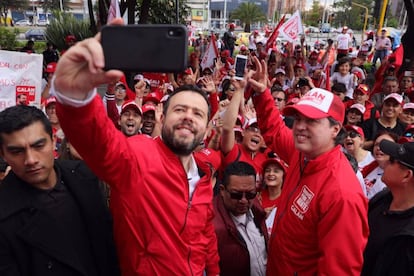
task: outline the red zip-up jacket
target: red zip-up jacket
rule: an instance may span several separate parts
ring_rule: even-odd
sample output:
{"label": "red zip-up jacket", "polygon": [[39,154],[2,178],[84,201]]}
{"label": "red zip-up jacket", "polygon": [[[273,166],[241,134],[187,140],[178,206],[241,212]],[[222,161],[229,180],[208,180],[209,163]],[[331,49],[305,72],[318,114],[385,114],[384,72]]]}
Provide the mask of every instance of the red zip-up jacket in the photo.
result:
{"label": "red zip-up jacket", "polygon": [[347,159],[338,146],[312,160],[305,161],[303,155],[295,149],[292,132],[280,118],[279,112],[275,107],[269,90],[253,97],[257,114],[259,126],[267,145],[273,150],[284,160],[288,162],[289,166],[282,191],[269,244],[269,251],[267,269],[267,275],[360,275],[363,261],[363,252],[368,238],[367,205],[367,200]]}
{"label": "red zip-up jacket", "polygon": [[84,107],[76,108],[57,103],[57,111],[61,125],[67,137],[97,176],[111,186],[111,209],[114,221],[114,233],[122,275],[202,275],[205,269],[208,275],[219,275],[217,241],[212,221],[213,217],[211,177],[211,170],[205,162],[200,162],[195,158],[199,169],[200,179],[191,198],[189,194],[189,187],[186,172],[177,156],[166,146],[160,138],[152,139],[142,135],[138,135],[128,138],[118,131],[107,116],[101,98],[97,96],[92,102]]}

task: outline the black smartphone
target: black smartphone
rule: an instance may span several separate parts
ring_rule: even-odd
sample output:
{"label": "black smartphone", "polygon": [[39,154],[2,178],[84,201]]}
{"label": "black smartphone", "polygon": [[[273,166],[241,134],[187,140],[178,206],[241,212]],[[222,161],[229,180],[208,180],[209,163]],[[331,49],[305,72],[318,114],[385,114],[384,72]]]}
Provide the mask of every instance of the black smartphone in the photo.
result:
{"label": "black smartphone", "polygon": [[105,60],[105,70],[114,69],[137,72],[181,72],[185,70],[187,66],[188,52],[188,47],[187,28],[183,25],[166,24],[160,25],[144,25],[127,25],[123,26],[113,25],[108,25],[103,27],[101,33],[101,43],[103,48]]}
{"label": "black smartphone", "polygon": [[247,56],[243,55],[236,55],[235,64],[235,79],[240,80],[242,80],[243,79],[247,63]]}

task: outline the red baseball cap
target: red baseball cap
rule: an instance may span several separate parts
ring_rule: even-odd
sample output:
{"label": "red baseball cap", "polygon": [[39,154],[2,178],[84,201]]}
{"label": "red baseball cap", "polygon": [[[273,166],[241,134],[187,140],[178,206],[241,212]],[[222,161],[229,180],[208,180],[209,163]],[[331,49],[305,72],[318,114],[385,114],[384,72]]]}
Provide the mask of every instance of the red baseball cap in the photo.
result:
{"label": "red baseball cap", "polygon": [[365,138],[363,130],[361,127],[354,125],[348,125],[344,126],[347,131],[353,131],[359,134],[363,139]]}
{"label": "red baseball cap", "polygon": [[396,101],[400,104],[403,104],[403,98],[400,94],[396,93],[392,93],[388,95],[383,99],[383,103],[388,100],[391,99],[395,100]]}
{"label": "red baseball cap", "polygon": [[161,99],[160,98],[159,93],[155,92],[152,92],[150,93],[146,96],[143,98],[143,102],[144,104],[149,101],[151,101],[155,103],[156,104],[158,104],[159,103]]}
{"label": "red baseball cap", "polygon": [[263,174],[265,169],[269,164],[276,164],[284,171],[285,175],[289,166],[288,165],[288,164],[278,157],[276,156],[274,157],[272,157],[265,160],[262,165],[263,170]]}
{"label": "red baseball cap", "polygon": [[54,103],[56,103],[56,98],[54,96],[50,96],[52,97],[47,98],[45,102],[45,107],[46,107],[51,104]]}
{"label": "red baseball cap", "polygon": [[414,109],[414,103],[410,102],[409,103],[405,103],[403,107],[403,110],[412,109]]}
{"label": "red baseball cap", "polygon": [[72,42],[76,42],[77,39],[76,38],[74,35],[67,35],[65,38],[65,42],[67,43]]}
{"label": "red baseball cap", "polygon": [[155,113],[156,107],[154,105],[150,104],[144,104],[142,107],[142,114],[144,114],[149,111],[154,111]]}
{"label": "red baseball cap", "polygon": [[362,115],[365,113],[366,109],[362,104],[356,103],[352,105],[351,105],[349,109],[349,110],[354,109],[358,110]]}
{"label": "red baseball cap", "polygon": [[[357,90],[362,93],[366,95],[369,95],[370,93],[370,87],[369,89],[368,85],[364,84],[359,84],[355,89],[356,92]],[[355,71],[354,75],[356,73]]]}
{"label": "red baseball cap", "polygon": [[133,108],[139,112],[141,116],[143,113],[141,109],[138,104],[135,101],[131,100],[133,101],[128,101],[123,104],[121,108],[121,114],[125,112],[128,108]]}
{"label": "red baseball cap", "polygon": [[48,63],[46,67],[46,70],[44,70],[48,73],[54,73],[56,70],[57,62],[50,62],[52,63]]}
{"label": "red baseball cap", "polygon": [[295,104],[285,107],[283,111],[284,115],[291,116],[297,113],[299,113],[306,117],[313,119],[319,119],[324,118],[331,117],[341,124],[342,124],[344,119],[345,113],[345,108],[343,103],[339,97],[335,95],[331,92],[320,88],[313,88],[308,92]]}

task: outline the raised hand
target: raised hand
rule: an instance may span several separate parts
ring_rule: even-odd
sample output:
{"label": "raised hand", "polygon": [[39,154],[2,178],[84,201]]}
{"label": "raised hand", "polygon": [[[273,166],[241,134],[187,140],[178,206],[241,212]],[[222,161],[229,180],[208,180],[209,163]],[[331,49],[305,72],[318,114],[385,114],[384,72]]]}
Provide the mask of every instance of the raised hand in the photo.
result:
{"label": "raised hand", "polygon": [[248,72],[247,76],[247,80],[249,84],[253,89],[255,92],[262,93],[267,89],[268,81],[268,74],[267,65],[265,61],[264,60],[260,61],[257,57],[253,57],[252,59],[254,63],[256,70],[254,71],[252,70]]}

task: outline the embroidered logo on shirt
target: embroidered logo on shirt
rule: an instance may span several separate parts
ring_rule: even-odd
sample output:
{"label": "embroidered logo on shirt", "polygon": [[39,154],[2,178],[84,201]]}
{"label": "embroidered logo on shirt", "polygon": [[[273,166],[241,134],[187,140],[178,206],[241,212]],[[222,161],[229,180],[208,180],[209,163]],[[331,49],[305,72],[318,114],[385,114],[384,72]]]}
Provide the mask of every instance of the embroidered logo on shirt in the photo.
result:
{"label": "embroidered logo on shirt", "polygon": [[314,196],[314,194],[306,185],[302,187],[302,191],[301,192],[295,199],[291,207],[291,211],[300,219],[303,220],[303,214],[307,212],[309,208],[309,206]]}

